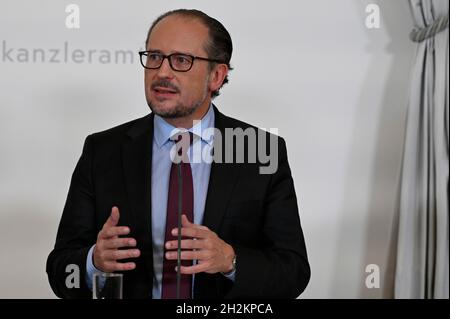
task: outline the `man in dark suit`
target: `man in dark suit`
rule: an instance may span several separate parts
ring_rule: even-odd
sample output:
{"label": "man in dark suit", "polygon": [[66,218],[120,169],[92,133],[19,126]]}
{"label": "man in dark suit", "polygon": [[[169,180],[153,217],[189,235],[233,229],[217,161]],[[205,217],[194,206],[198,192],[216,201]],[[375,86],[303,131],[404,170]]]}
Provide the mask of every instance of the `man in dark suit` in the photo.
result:
{"label": "man in dark suit", "polygon": [[[197,10],[175,10],[161,16],[151,25],[146,43],[146,51],[140,52],[141,62],[145,69],[145,94],[152,113],[144,117],[108,130],[88,136],[71,181],[69,192],[59,227],[55,246],[47,261],[47,271],[51,287],[57,296],[64,298],[91,298],[93,272],[119,272],[124,274],[123,298],[175,298],[177,247],[181,240],[179,298],[295,298],[301,294],[309,282],[310,271],[285,144],[282,138],[262,131],[250,125],[223,115],[211,102],[228,79],[232,49],[231,37],[220,22]],[[67,287],[67,265],[78,265],[81,275],[80,288]],[[183,210],[181,234],[177,234],[177,213],[181,206]],[[271,163],[253,157],[269,150]],[[233,131],[231,146],[225,139]],[[184,159],[176,163],[177,154]],[[194,160],[200,154],[201,161]]]}

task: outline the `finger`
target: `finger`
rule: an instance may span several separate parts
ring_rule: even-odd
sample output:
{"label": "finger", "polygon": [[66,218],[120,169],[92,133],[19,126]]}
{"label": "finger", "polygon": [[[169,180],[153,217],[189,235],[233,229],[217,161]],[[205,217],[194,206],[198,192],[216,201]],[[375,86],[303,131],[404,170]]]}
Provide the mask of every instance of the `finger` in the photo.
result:
{"label": "finger", "polygon": [[[185,240],[181,240],[181,248],[184,249],[198,249],[207,248],[207,247],[204,240],[200,240],[184,239]],[[178,247],[178,242],[179,241],[175,240],[174,241],[170,241],[166,242],[165,247],[167,249],[177,249]]]}
{"label": "finger", "polygon": [[[208,237],[213,233],[209,230],[202,229],[195,227],[197,228],[187,228],[183,227],[182,229],[181,227],[181,236],[187,237],[200,238],[206,238]],[[174,237],[178,235],[178,229],[174,228],[171,233]]]}
{"label": "finger", "polygon": [[[187,250],[189,251],[181,251],[180,259],[183,260],[201,260],[210,258],[210,252],[206,251],[191,251]],[[166,252],[165,255],[166,259],[171,260],[176,260],[178,255],[178,251],[172,251],[170,252]]]}
{"label": "finger", "polygon": [[184,213],[182,216],[182,226],[185,227],[193,227],[191,226],[195,224],[191,223],[185,214]]}
{"label": "finger", "polygon": [[139,249],[128,249],[126,250],[108,250],[104,252],[104,258],[109,261],[113,261],[130,258],[136,258],[140,256],[140,252]]}
{"label": "finger", "polygon": [[197,228],[207,230],[209,229],[205,226],[196,224],[190,222],[187,216],[183,214],[182,217],[182,226],[188,228]]}
{"label": "finger", "polygon": [[133,262],[122,263],[114,262],[106,262],[105,265],[105,269],[107,269],[112,272],[115,271],[127,271],[132,270],[136,268],[136,264]]}
{"label": "finger", "polygon": [[[183,274],[194,274],[204,272],[208,270],[209,266],[209,264],[207,263],[201,263],[203,264],[198,264],[191,266],[181,266],[180,269],[180,273]],[[175,267],[176,269],[178,268],[176,267]]]}
{"label": "finger", "polygon": [[106,249],[114,249],[124,247],[132,247],[136,246],[136,240],[133,238],[109,238],[104,240],[103,247]]}
{"label": "finger", "polygon": [[112,227],[117,226],[120,216],[119,209],[115,206],[113,207],[112,208],[111,213],[109,217],[104,225],[104,228]]}
{"label": "finger", "polygon": [[107,228],[102,230],[101,233],[100,237],[104,239],[106,239],[121,235],[125,235],[129,234],[130,230],[129,227],[123,226],[121,227],[113,227]]}

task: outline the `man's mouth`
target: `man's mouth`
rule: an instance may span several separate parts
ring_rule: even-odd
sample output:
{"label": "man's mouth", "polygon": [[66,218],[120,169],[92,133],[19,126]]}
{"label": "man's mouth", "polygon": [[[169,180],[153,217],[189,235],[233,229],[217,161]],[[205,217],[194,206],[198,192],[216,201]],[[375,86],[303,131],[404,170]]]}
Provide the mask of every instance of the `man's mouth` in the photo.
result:
{"label": "man's mouth", "polygon": [[178,91],[170,88],[157,86],[158,87],[154,87],[153,90],[157,95],[173,95],[178,93]]}

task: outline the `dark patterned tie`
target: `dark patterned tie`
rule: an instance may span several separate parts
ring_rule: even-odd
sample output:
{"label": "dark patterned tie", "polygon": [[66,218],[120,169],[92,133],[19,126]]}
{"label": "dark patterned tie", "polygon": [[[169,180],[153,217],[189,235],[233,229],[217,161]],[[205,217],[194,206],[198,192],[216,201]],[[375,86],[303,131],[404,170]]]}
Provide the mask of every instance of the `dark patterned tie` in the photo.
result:
{"label": "dark patterned tie", "polygon": [[[178,227],[178,203],[179,199],[178,170],[181,165],[182,183],[182,214],[185,214],[190,221],[193,221],[193,183],[191,167],[187,155],[187,151],[193,139],[193,134],[185,132],[174,135],[171,139],[175,141],[178,152],[178,156],[183,160],[178,164],[172,162],[170,173],[167,210],[165,238],[165,242],[172,240],[176,240],[178,237],[171,234],[171,229]],[[173,299],[177,298],[176,286],[177,282],[177,277],[175,269],[177,265],[177,260],[167,260],[165,257],[166,250],[164,247],[163,273],[162,282],[162,299]],[[181,274],[180,287],[180,299],[191,299],[192,275]],[[188,266],[192,265],[192,260],[181,260],[181,266]],[[176,253],[176,250],[171,251]]]}

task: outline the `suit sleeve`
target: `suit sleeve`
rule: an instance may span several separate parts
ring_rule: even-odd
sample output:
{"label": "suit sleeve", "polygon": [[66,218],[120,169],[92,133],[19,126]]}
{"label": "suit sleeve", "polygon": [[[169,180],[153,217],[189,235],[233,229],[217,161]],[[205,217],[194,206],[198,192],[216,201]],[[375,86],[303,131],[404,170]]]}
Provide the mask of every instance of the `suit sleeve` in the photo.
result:
{"label": "suit sleeve", "polygon": [[244,298],[248,297],[265,298],[296,298],[305,290],[310,278],[310,272],[305,243],[300,221],[295,191],[287,156],[286,146],[283,139],[279,137],[279,147],[278,151],[279,161],[278,170],[272,175],[264,204],[265,209],[262,240],[265,244],[264,249],[255,249],[237,245],[233,246],[237,256],[236,278],[232,288],[226,298]]}
{"label": "suit sleeve", "polygon": [[[55,294],[61,298],[91,298],[92,294],[86,283],[86,261],[89,250],[96,241],[97,234],[95,227],[95,205],[94,188],[92,176],[93,160],[93,155],[92,135],[86,138],[82,154],[73,173],[67,198],[59,226],[55,245],[53,250],[49,255],[47,260],[46,269],[51,287]],[[79,273],[72,273],[74,275],[79,274],[79,278],[68,278],[71,273],[67,272],[69,265],[69,269],[78,269]],[[68,280],[72,280],[72,284],[67,284]]]}

